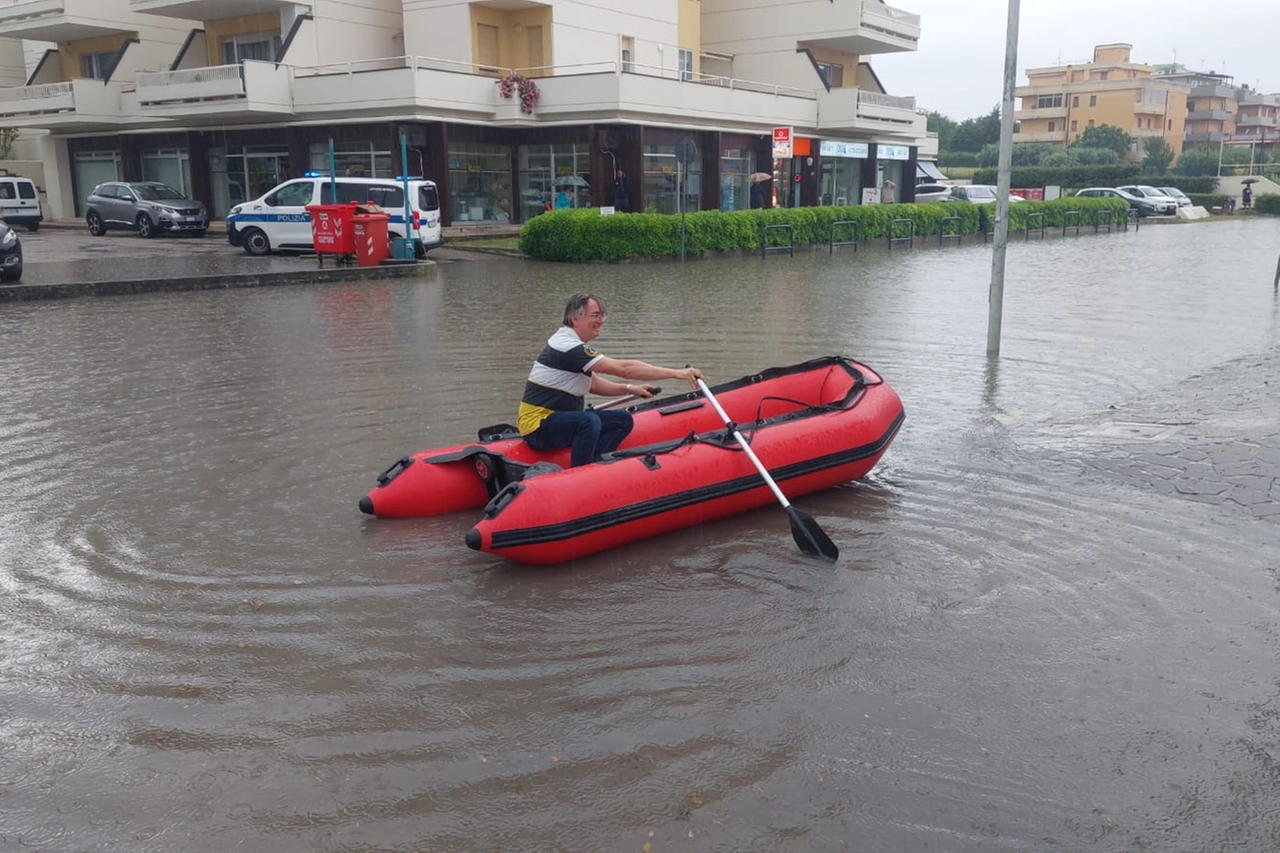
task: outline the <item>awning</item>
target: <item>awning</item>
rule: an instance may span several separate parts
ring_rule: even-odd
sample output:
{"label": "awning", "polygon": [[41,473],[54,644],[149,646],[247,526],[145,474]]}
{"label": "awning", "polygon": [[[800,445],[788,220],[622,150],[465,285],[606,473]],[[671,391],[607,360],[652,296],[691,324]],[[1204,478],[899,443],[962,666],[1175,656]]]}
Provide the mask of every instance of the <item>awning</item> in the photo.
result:
{"label": "awning", "polygon": [[939,171],[935,161],[921,160],[917,160],[917,180],[923,179],[933,181],[941,181],[947,179],[945,175]]}

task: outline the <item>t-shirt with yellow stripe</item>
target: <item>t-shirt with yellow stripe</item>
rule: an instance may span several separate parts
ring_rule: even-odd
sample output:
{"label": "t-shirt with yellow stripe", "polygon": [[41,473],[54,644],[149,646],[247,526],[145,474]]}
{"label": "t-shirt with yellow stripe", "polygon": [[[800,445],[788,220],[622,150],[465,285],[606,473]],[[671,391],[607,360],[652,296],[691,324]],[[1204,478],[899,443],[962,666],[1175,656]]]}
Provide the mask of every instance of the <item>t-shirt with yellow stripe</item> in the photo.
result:
{"label": "t-shirt with yellow stripe", "polygon": [[556,412],[579,412],[584,410],[584,399],[591,386],[591,369],[605,356],[580,339],[570,326],[561,326],[548,340],[546,346],[536,359],[528,378],[519,408],[517,426],[521,435],[527,435],[535,431],[546,417]]}

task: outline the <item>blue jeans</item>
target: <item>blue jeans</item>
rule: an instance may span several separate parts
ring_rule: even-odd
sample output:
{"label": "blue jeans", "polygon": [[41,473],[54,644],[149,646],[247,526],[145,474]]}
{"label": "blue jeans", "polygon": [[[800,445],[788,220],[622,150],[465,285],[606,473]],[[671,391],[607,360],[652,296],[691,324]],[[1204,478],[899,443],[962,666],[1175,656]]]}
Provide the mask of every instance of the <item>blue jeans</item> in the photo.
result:
{"label": "blue jeans", "polygon": [[524,437],[527,444],[537,450],[547,451],[568,446],[571,450],[571,468],[593,463],[600,455],[616,450],[633,428],[633,417],[626,412],[607,410],[598,411],[590,410],[581,412],[556,412],[544,419],[538,429]]}

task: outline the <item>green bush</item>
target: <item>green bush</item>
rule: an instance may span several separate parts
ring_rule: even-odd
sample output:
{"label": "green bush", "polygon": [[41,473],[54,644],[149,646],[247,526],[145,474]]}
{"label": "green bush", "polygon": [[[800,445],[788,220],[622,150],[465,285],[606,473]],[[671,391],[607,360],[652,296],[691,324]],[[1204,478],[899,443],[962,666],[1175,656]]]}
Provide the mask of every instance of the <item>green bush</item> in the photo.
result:
{"label": "green bush", "polygon": [[1193,193],[1186,193],[1194,205],[1203,206],[1206,210],[1210,210],[1214,207],[1225,203],[1230,197],[1226,195],[1207,193]]}
{"label": "green bush", "polygon": [[1192,177],[1181,175],[1146,176],[1142,180],[1143,184],[1160,187],[1174,187],[1189,195],[1193,193],[1210,194],[1216,192],[1218,179],[1213,176],[1202,176]]}
{"label": "green bush", "polygon": [[[789,208],[725,212],[714,210],[686,214],[686,254],[697,257],[713,252],[760,251],[765,225],[790,225],[795,245],[828,243],[834,222],[849,221],[856,223],[858,241],[887,238],[894,219],[908,219],[914,224],[916,236],[938,235],[945,219],[954,218],[960,221],[946,223],[947,233],[971,234],[990,229],[995,205],[976,205],[960,202],[935,202],[931,203]],[[540,260],[617,262],[633,258],[679,257],[680,251],[680,216],[659,214],[618,214],[602,217],[597,208],[547,212],[536,217],[523,227],[519,242],[521,253]],[[1099,209],[1127,210],[1127,203],[1116,199],[1066,198],[1048,202],[1023,202],[1010,205],[1010,229],[1025,229],[1026,217],[1031,212],[1044,212],[1046,227],[1061,226],[1066,210],[1080,210],[1083,225],[1091,222],[1092,211]],[[781,229],[767,232],[770,245],[785,245],[785,233]],[[851,227],[842,225],[836,237],[849,240]]]}
{"label": "green bush", "polygon": [[[1055,185],[1065,188],[1112,187],[1138,183],[1139,165],[1111,165],[1064,167],[1060,168],[1046,167],[1020,167],[1011,169],[1011,188],[1034,188]],[[972,183],[996,185],[998,177],[998,169],[985,168],[975,171]]]}
{"label": "green bush", "polygon": [[1264,194],[1255,197],[1253,201],[1254,208],[1260,213],[1280,215],[1280,195],[1274,194]]}

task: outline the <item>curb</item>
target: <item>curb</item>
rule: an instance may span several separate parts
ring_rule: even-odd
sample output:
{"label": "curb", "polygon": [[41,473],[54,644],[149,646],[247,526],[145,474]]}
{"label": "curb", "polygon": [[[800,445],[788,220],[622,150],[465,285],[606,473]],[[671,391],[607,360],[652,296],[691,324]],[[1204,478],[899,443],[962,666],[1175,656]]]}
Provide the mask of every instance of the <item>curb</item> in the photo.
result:
{"label": "curb", "polygon": [[402,264],[374,267],[353,267],[299,271],[269,272],[253,274],[225,274],[171,278],[103,281],[69,283],[0,285],[0,303],[48,300],[92,296],[103,296],[309,284],[358,280],[379,280],[415,277],[434,267],[434,261],[427,260],[416,264]]}

